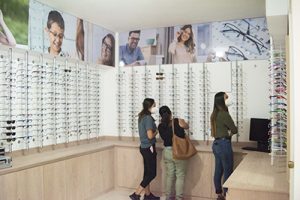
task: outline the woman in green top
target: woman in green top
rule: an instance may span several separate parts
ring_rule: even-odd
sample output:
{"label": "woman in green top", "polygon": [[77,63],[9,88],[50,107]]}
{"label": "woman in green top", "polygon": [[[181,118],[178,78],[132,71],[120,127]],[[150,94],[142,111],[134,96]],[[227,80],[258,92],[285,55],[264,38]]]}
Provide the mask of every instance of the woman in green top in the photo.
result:
{"label": "woman in green top", "polygon": [[153,195],[150,191],[150,183],[156,176],[156,171],[157,155],[155,147],[156,140],[155,137],[158,133],[154,118],[150,115],[155,113],[157,109],[154,99],[146,98],[143,102],[143,110],[139,113],[138,118],[138,127],[141,145],[140,143],[140,152],[143,158],[144,168],[144,172],[143,179],[138,187],[134,193],[129,196],[132,200],[140,200],[140,195],[144,189],[145,194],[144,196],[144,200],[158,200],[161,198]]}
{"label": "woman in green top", "polygon": [[224,92],[220,92],[215,95],[214,102],[214,106],[210,121],[211,121],[211,134],[215,139],[212,147],[215,158],[215,163],[214,182],[216,193],[218,196],[217,200],[225,200],[225,198],[228,188],[222,188],[222,177],[224,173],[224,183],[231,174],[233,170],[233,153],[231,143],[231,136],[237,133],[237,128],[234,123],[228,111],[228,107],[226,105],[224,101],[228,99],[228,95]]}

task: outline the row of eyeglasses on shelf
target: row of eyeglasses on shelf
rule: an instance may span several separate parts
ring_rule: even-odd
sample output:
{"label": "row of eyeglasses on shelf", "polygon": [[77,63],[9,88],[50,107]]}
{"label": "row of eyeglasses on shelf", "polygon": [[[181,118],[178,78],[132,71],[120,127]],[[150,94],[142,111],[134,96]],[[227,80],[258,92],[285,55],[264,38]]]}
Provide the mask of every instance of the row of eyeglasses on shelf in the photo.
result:
{"label": "row of eyeglasses on shelf", "polygon": [[100,109],[101,75],[99,69],[90,67],[76,63],[60,62],[55,62],[55,58],[52,60],[43,60],[41,55],[29,57],[27,52],[22,55],[15,56],[11,50],[7,52],[1,52],[0,59],[0,146],[9,146],[10,151],[16,148],[28,148],[35,145],[41,147],[45,145],[53,144],[94,137],[99,135],[100,127]]}
{"label": "row of eyeglasses on shelf", "polygon": [[274,155],[278,154],[283,155],[281,154],[286,154],[287,148],[287,84],[286,59],[285,50],[273,50],[271,56],[270,65],[269,70],[270,68],[270,117],[271,119],[269,135],[270,135],[270,147]]}
{"label": "row of eyeglasses on shelf", "polygon": [[[206,72],[202,72],[199,68],[198,71],[191,68],[187,71],[182,72],[174,68],[171,72],[160,68],[158,73],[157,71],[148,69],[139,71],[137,70],[120,71],[117,77],[117,79],[119,90],[117,98],[119,114],[118,118],[119,120],[119,134],[123,134],[126,132],[130,132],[134,135],[137,131],[137,115],[142,108],[142,102],[145,97],[150,97],[154,98],[156,102],[156,106],[168,105],[172,111],[174,115],[184,118],[190,122],[191,129],[199,129],[204,126],[198,123],[208,123],[208,120],[200,120],[208,117],[209,103],[204,104],[205,100],[209,93],[209,75],[207,71],[206,77],[202,75]],[[196,130],[192,132],[204,132],[207,128],[203,128],[200,130]],[[159,119],[158,113],[153,116],[157,119]],[[204,110],[203,107],[207,107]]]}

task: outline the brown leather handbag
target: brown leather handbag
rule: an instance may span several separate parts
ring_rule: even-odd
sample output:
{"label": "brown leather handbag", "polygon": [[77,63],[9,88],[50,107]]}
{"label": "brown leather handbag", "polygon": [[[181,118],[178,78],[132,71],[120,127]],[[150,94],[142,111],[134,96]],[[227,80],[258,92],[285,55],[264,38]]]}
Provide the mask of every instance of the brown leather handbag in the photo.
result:
{"label": "brown leather handbag", "polygon": [[179,160],[184,160],[188,159],[193,156],[197,153],[197,151],[195,147],[192,143],[188,135],[184,135],[186,136],[183,138],[179,137],[175,134],[174,127],[174,118],[172,121],[172,129],[173,133],[172,142],[172,146],[173,158]]}

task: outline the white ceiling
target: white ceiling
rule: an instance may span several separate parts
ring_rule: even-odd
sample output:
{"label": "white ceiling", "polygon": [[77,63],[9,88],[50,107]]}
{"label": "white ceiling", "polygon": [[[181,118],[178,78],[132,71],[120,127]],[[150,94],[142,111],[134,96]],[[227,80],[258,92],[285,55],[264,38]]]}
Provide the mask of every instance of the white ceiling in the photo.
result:
{"label": "white ceiling", "polygon": [[122,32],[137,29],[143,29],[164,27],[187,24],[210,22],[219,21],[258,17],[264,17],[266,12],[265,5],[265,0],[37,0],[52,7],[65,12],[84,19],[114,32]]}

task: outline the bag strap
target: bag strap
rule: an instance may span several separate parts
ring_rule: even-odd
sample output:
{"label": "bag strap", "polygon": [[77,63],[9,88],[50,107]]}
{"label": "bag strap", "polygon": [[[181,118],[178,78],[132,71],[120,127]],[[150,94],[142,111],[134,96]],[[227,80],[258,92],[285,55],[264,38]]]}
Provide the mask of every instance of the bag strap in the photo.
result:
{"label": "bag strap", "polygon": [[174,126],[174,118],[172,118],[172,129],[173,135],[175,135]]}
{"label": "bag strap", "polygon": [[[174,118],[172,118],[172,130],[174,136],[175,134],[175,132],[174,129],[175,131],[174,126]],[[188,133],[184,135],[188,135],[189,137],[189,131],[187,131]],[[185,131],[184,132],[185,134]]]}

